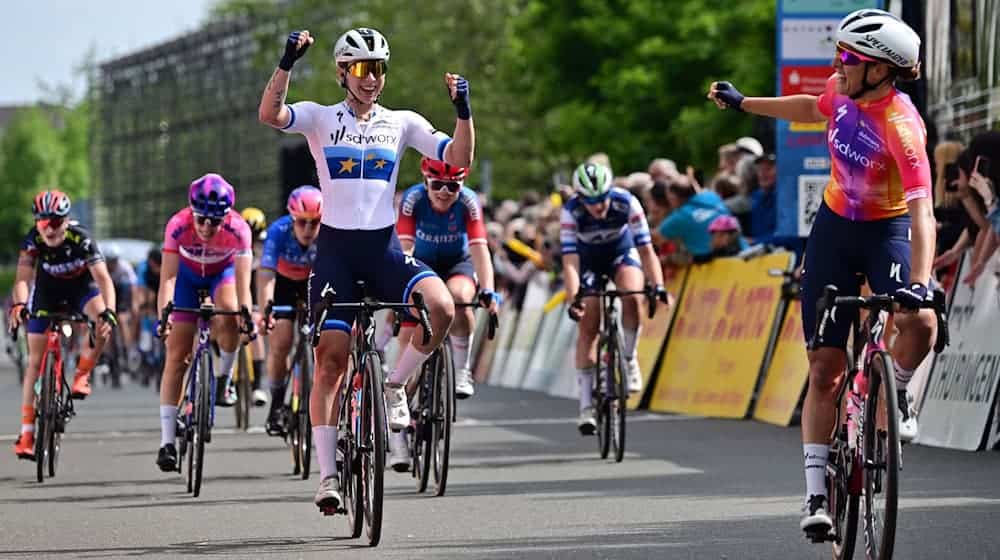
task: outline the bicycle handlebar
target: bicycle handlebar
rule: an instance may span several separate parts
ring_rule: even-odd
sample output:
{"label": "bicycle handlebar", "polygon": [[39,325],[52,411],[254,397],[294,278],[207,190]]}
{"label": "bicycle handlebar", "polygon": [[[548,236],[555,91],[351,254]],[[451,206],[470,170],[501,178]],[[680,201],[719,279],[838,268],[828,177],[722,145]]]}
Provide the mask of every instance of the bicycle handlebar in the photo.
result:
{"label": "bicycle handlebar", "polygon": [[[94,330],[96,323],[84,314],[77,312],[46,312],[42,313],[34,312],[28,312],[26,310],[20,315],[24,321],[32,319],[43,319],[51,321],[51,324],[66,323],[73,323],[86,324],[88,328],[88,343],[90,348],[94,348],[95,344],[95,339]],[[19,329],[9,329],[9,333],[13,341],[17,341]]]}
{"label": "bicycle handlebar", "polygon": [[647,302],[647,313],[649,320],[654,317],[656,310],[656,296],[655,292],[649,289],[641,290],[588,290],[578,293],[574,299],[578,301],[585,298],[605,296],[614,299],[634,295],[645,295]]}
{"label": "bicycle handlebar", "polygon": [[423,329],[423,345],[429,344],[433,334],[429,315],[422,293],[414,291],[411,295],[414,303],[391,303],[383,302],[367,297],[362,297],[361,301],[352,303],[335,303],[336,292],[328,286],[322,293],[322,298],[314,312],[313,330],[311,343],[314,347],[318,346],[323,323],[326,319],[327,312],[332,309],[340,309],[359,310],[366,314],[370,314],[380,310],[387,309],[395,311],[401,311],[413,309],[417,309],[417,318]]}
{"label": "bicycle handlebar", "polygon": [[[489,316],[489,320],[487,332],[487,337],[489,340],[493,340],[499,327],[499,321],[498,314],[490,311]],[[455,302],[455,307],[459,308],[467,307],[478,308],[483,306],[477,302]]]}
{"label": "bicycle handlebar", "polygon": [[192,313],[197,315],[201,318],[207,320],[214,316],[240,316],[243,320],[243,324],[239,328],[241,334],[248,335],[248,340],[253,341],[257,335],[253,332],[252,325],[252,318],[249,310],[246,306],[242,306],[240,310],[224,310],[216,309],[212,303],[205,303],[196,308],[182,307],[175,306],[174,301],[169,301],[161,312],[160,319],[160,330],[167,323],[172,312]]}

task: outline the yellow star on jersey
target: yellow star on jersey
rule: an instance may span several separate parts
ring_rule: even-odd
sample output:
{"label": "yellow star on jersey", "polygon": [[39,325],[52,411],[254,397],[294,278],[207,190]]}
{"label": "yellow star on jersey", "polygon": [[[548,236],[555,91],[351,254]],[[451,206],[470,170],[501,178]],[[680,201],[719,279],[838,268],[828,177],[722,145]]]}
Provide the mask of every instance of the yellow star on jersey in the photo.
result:
{"label": "yellow star on jersey", "polygon": [[382,169],[388,163],[385,159],[380,159],[375,162],[374,168],[378,169]]}
{"label": "yellow star on jersey", "polygon": [[354,167],[358,165],[359,162],[353,160],[353,158],[349,158],[341,161],[341,168],[338,173],[351,173]]}

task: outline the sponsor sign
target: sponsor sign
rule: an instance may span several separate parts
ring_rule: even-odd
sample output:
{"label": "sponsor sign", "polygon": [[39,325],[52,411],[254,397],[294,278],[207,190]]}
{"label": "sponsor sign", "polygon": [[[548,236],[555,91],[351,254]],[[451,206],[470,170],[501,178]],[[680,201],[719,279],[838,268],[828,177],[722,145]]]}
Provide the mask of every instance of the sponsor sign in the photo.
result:
{"label": "sponsor sign", "polygon": [[838,12],[848,13],[855,10],[866,8],[881,8],[881,2],[874,0],[783,0],[781,10],[786,14],[808,14]]}
{"label": "sponsor sign", "polygon": [[[800,65],[788,65],[781,68],[781,82],[780,95],[808,94],[818,96],[824,92],[828,78],[835,72],[830,66]],[[832,58],[832,49],[823,54]]]}
{"label": "sponsor sign", "polygon": [[659,304],[653,318],[649,319],[647,314],[642,317],[642,331],[639,338],[636,353],[642,373],[644,391],[632,394],[628,401],[628,407],[633,410],[637,408],[642,399],[643,393],[650,390],[651,373],[664,346],[670,325],[676,310],[680,304],[679,298],[688,270],[684,269],[666,282],[665,288],[677,299],[672,308]]}
{"label": "sponsor sign", "polygon": [[781,40],[781,48],[780,55],[782,60],[812,60],[823,59],[832,60],[835,50],[836,42],[835,37],[840,18],[790,18],[782,20],[780,28]]}
{"label": "sponsor sign", "polygon": [[817,213],[822,203],[824,190],[829,180],[829,175],[799,175],[798,180],[798,227],[797,234],[802,237],[808,236],[810,232]]}
{"label": "sponsor sign", "polygon": [[650,410],[741,419],[747,414],[752,394],[755,388],[779,306],[782,279],[767,275],[770,268],[787,268],[791,257],[790,253],[776,253],[748,261],[733,258],[719,259],[707,264],[694,266],[689,272],[690,276],[658,375],[650,405]]}
{"label": "sponsor sign", "polygon": [[789,425],[800,397],[806,385],[809,368],[802,325],[801,303],[798,299],[789,303],[772,358],[753,413],[753,418],[762,421],[783,426]]}
{"label": "sponsor sign", "polygon": [[500,386],[515,388],[520,387],[529,365],[529,360],[536,343],[543,316],[543,308],[549,296],[547,275],[539,273],[534,275],[529,281],[518,320],[516,331],[513,335],[509,353],[502,369],[499,382]]}

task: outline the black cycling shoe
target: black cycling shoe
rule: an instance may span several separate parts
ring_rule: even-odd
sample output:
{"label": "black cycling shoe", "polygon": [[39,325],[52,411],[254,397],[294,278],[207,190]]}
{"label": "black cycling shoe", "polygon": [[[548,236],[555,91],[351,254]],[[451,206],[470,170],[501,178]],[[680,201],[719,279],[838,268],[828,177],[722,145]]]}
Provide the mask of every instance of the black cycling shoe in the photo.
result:
{"label": "black cycling shoe", "polygon": [[237,400],[236,388],[227,377],[220,377],[216,379],[216,405],[222,407],[230,407],[234,406]]}
{"label": "black cycling shoe", "polygon": [[172,472],[177,470],[177,452],[174,444],[169,443],[159,448],[158,455],[156,463],[162,472]]}
{"label": "black cycling shoe", "polygon": [[265,422],[265,430],[268,435],[274,437],[286,437],[286,411],[284,407],[279,407],[271,409]]}

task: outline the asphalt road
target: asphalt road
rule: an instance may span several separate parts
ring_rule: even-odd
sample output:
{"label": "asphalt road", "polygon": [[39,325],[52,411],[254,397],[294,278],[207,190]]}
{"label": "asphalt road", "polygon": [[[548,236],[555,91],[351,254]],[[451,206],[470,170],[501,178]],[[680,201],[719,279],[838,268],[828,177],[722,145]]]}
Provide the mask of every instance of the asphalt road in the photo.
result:
{"label": "asphalt road", "polygon": [[[302,481],[290,475],[290,457],[281,441],[261,433],[235,433],[232,414],[225,409],[206,455],[206,478],[200,499],[187,496],[181,476],[160,473],[153,464],[159,439],[156,393],[132,386],[117,392],[102,389],[78,407],[79,415],[69,426],[57,478],[35,483],[33,462],[17,461],[10,449],[14,437],[0,435],[0,558],[162,558],[193,557],[279,558],[433,558],[440,559],[563,558],[792,559],[830,557],[829,545],[807,544],[797,528],[804,484],[798,431],[748,422],[680,418],[639,413],[630,417],[628,454],[621,465],[598,459],[595,440],[576,435],[573,402],[530,393],[482,387],[474,400],[461,402],[447,496],[416,495],[411,476],[388,472],[385,526],[381,545],[374,551],[347,537],[344,517],[322,517],[310,502],[318,480]],[[1000,537],[1000,454],[966,453],[910,446],[906,448],[897,549],[899,559],[996,558]],[[0,398],[9,435],[19,423],[19,388],[10,369],[0,369]],[[258,408],[253,422],[261,425],[264,411]]]}

